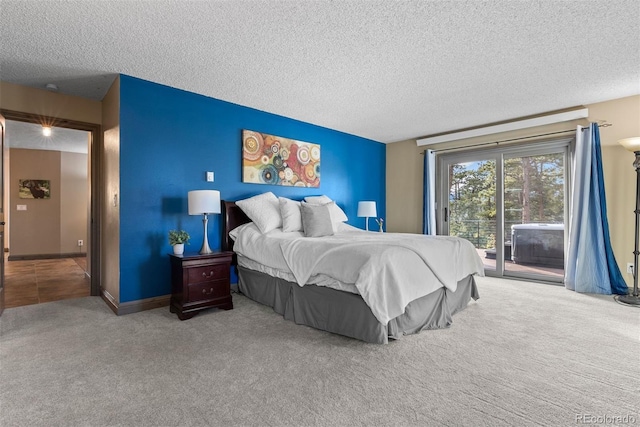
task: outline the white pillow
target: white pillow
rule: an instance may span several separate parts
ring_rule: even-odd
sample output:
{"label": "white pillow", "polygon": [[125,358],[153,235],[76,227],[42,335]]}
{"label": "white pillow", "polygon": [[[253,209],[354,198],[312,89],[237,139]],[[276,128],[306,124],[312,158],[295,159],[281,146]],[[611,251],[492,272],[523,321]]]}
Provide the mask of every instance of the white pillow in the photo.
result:
{"label": "white pillow", "polygon": [[334,200],[325,195],[320,195],[322,196],[309,196],[304,198],[304,201],[311,204],[325,204],[330,202]]}
{"label": "white pillow", "polygon": [[235,242],[240,234],[245,230],[249,228],[252,228],[256,230],[256,232],[259,232],[256,225],[252,222],[248,222],[248,223],[238,226],[229,232],[229,235],[234,242]]}
{"label": "white pillow", "polygon": [[277,197],[271,192],[267,192],[247,199],[236,201],[236,205],[240,207],[245,214],[251,219],[262,233],[266,233],[282,226],[282,218],[280,212],[279,203]]}
{"label": "white pillow", "polygon": [[284,197],[278,197],[280,212],[282,219],[282,226],[283,232],[303,231],[303,227],[301,213],[301,203]]}
{"label": "white pillow", "polygon": [[301,214],[305,237],[320,237],[333,235],[334,233],[333,223],[330,210],[330,204],[321,204],[301,203]]}
{"label": "white pillow", "polygon": [[[335,203],[330,208],[332,219],[334,223],[345,222],[349,219],[348,218],[344,211]],[[310,196],[304,198],[305,202],[312,204],[326,204],[332,202],[332,199],[325,195],[319,196]]]}

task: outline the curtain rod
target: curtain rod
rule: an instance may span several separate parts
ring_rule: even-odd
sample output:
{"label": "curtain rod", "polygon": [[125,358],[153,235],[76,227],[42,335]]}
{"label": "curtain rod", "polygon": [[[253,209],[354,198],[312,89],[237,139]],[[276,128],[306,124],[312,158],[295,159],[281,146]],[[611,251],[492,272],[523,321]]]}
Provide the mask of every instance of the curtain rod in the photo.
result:
{"label": "curtain rod", "polygon": [[[438,150],[431,150],[437,153],[438,152],[444,152],[453,150],[457,150],[465,148],[472,148],[496,144],[494,145],[498,145],[501,143],[523,140],[545,136],[575,132],[575,129],[546,133],[533,135],[515,138],[496,141],[477,144],[472,145],[463,147],[456,147]],[[600,127],[609,127],[613,125],[610,123],[604,123],[597,126]],[[582,127],[581,131],[589,128],[587,127]],[[423,154],[428,150],[424,150],[419,153]]]}

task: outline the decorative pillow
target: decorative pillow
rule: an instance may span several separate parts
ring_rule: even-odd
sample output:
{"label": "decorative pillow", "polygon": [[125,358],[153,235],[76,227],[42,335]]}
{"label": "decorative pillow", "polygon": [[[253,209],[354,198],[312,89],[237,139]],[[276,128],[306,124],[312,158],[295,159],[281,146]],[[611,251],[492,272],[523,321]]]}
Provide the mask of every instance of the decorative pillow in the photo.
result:
{"label": "decorative pillow", "polygon": [[283,232],[303,231],[300,202],[282,197],[278,197],[280,212],[282,219],[282,226]]}
{"label": "decorative pillow", "polygon": [[[348,218],[344,211],[335,203],[331,208],[331,213],[333,221],[337,223],[340,222],[347,222]],[[332,199],[325,195],[319,196],[312,196],[304,198],[305,202],[312,204],[325,204],[329,203],[333,201]]]}
{"label": "decorative pillow", "polygon": [[251,219],[262,233],[266,233],[282,226],[282,218],[280,212],[279,203],[277,197],[271,192],[267,192],[247,199],[236,201],[236,205],[240,207],[245,214]]}
{"label": "decorative pillow", "polygon": [[239,226],[238,226],[229,232],[229,235],[234,242],[235,242],[240,234],[245,230],[249,228],[251,228],[255,229],[255,231],[259,232],[258,228],[257,227],[254,222],[248,222],[250,223],[243,224]]}
{"label": "decorative pillow", "polygon": [[311,204],[325,204],[330,202],[334,200],[325,195],[320,195],[322,196],[309,196],[304,198],[304,201]]}
{"label": "decorative pillow", "polygon": [[329,204],[321,205],[305,203],[301,203],[301,213],[304,235],[307,237],[319,237],[332,235],[334,234],[333,223],[331,216]]}

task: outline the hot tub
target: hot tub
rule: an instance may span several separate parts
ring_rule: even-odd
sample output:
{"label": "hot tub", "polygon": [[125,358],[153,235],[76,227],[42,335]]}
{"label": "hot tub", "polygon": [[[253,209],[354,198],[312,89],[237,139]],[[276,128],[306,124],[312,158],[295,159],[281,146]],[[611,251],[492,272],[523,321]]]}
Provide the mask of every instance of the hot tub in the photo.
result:
{"label": "hot tub", "polygon": [[512,243],[512,262],[520,264],[532,264],[536,265],[560,268],[564,268],[564,224],[544,224],[534,223],[532,224],[520,224],[512,226],[511,245]]}

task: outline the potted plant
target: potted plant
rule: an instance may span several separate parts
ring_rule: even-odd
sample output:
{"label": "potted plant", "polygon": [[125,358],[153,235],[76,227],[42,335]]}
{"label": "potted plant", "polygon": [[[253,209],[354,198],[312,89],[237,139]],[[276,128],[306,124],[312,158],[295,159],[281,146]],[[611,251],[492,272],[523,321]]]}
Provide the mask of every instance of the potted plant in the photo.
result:
{"label": "potted plant", "polygon": [[189,243],[190,235],[186,231],[182,230],[170,230],[168,236],[169,240],[169,244],[173,246],[173,250],[174,254],[179,255],[184,254],[184,245]]}

